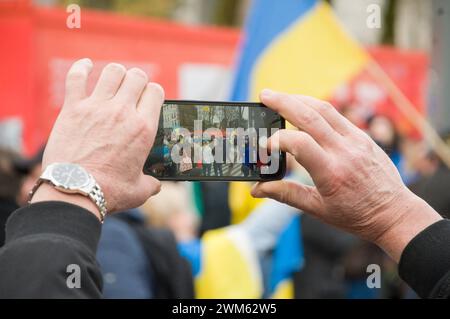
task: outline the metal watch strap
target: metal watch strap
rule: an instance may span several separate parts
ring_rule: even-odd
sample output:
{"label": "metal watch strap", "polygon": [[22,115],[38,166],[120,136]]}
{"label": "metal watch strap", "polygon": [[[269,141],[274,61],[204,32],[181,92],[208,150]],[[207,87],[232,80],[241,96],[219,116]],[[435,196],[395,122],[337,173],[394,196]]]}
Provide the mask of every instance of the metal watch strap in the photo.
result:
{"label": "metal watch strap", "polygon": [[[99,185],[96,183],[93,187],[88,196],[95,204],[99,210],[100,214],[100,219],[101,223],[103,223],[107,213],[107,206],[105,198],[104,200],[104,195]],[[52,186],[54,186],[50,180],[39,178],[30,192],[29,191],[28,198],[28,203],[31,204],[31,200],[34,194],[41,185],[43,183],[47,183]]]}
{"label": "metal watch strap", "polygon": [[106,218],[107,211],[106,204],[106,200],[104,199],[104,195],[99,185],[97,184],[96,183],[89,194],[89,197],[94,201],[99,210],[101,217],[101,222],[103,223],[105,216]]}
{"label": "metal watch strap", "polygon": [[43,183],[49,181],[44,180],[41,178],[39,178],[34,185],[33,188],[29,191],[28,196],[28,204],[31,204],[31,199],[32,201],[33,196],[37,190],[41,185]]}

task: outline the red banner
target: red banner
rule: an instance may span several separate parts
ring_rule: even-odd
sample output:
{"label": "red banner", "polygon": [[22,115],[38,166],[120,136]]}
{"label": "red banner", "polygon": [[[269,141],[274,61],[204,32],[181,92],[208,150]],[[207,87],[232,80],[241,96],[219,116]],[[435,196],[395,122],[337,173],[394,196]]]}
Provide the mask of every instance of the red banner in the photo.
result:
{"label": "red banner", "polygon": [[[420,133],[412,124],[397,108],[392,101],[381,83],[366,71],[364,71],[356,77],[349,83],[344,84],[336,90],[335,94],[331,100],[338,108],[349,107],[354,107],[358,109],[362,117],[374,114],[379,114],[387,116],[394,122],[401,133],[414,137],[418,137]],[[421,113],[425,113],[426,98],[428,58],[425,53],[419,52],[403,51],[395,48],[387,47],[368,48],[368,51],[402,92]]]}
{"label": "red banner", "polygon": [[[90,57],[95,65],[91,79],[91,88],[104,64],[112,61],[122,63],[128,67],[137,66],[145,70],[153,81],[159,82],[165,89],[167,98],[202,99],[227,99],[232,66],[235,60],[240,32],[236,30],[210,27],[188,27],[169,22],[134,18],[99,11],[81,10],[81,29],[70,29],[65,25],[68,14],[61,8],[34,7],[12,1],[0,3],[0,33],[2,37],[0,52],[0,123],[14,118],[21,123],[23,147],[24,152],[30,154],[44,143],[63,101],[65,73],[73,61],[83,57]],[[391,48],[373,48],[370,52],[414,104],[423,110],[427,60],[423,53],[402,52]],[[412,132],[410,124],[398,113],[380,85],[365,73],[338,89],[333,100],[339,107],[345,104],[357,105],[363,110],[382,112],[392,117],[404,132]]]}
{"label": "red banner", "polygon": [[[0,100],[2,104],[0,108],[0,121],[16,116],[23,121],[24,152],[28,153],[33,152],[45,141],[63,101],[65,73],[73,61],[83,57],[91,58],[95,65],[91,79],[91,88],[104,64],[112,61],[122,63],[128,67],[136,66],[145,70],[152,81],[160,83],[165,89],[167,98],[179,98],[183,95],[187,98],[180,86],[181,84],[194,90],[200,86],[211,87],[215,81],[221,81],[233,63],[239,34],[237,30],[209,27],[187,27],[168,22],[133,18],[97,11],[81,9],[81,29],[68,29],[65,22],[69,14],[59,8],[30,7],[0,4],[0,33],[2,37],[0,55]],[[195,82],[206,78],[208,83]]]}

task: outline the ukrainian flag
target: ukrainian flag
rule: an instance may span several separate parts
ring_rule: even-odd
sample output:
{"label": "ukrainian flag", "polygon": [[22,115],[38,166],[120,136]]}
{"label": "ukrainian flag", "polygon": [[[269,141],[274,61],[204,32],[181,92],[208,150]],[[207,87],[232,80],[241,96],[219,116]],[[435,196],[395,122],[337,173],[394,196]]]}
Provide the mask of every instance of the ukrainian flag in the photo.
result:
{"label": "ukrainian flag", "polygon": [[[260,91],[265,88],[291,93],[309,95],[326,100],[340,84],[344,83],[362,71],[369,62],[369,58],[365,51],[354,42],[339,23],[328,4],[317,0],[254,0],[247,22],[231,98],[236,101],[257,100]],[[292,298],[294,294],[292,275],[302,265],[302,254],[300,231],[300,219],[296,218],[288,226],[285,234],[280,236],[278,248],[275,250],[269,289],[273,298]],[[239,223],[263,202],[261,199],[253,199],[250,195],[250,185],[243,183],[231,183],[229,202],[233,222]],[[299,258],[292,258],[295,254]]]}
{"label": "ukrainian flag", "polygon": [[[232,92],[231,99],[236,101],[257,100],[259,92],[265,88],[269,88],[289,93],[310,95],[320,99],[328,99],[336,88],[364,70],[370,59],[368,55],[347,33],[339,22],[328,4],[319,0],[253,0],[246,26]],[[229,204],[232,215],[231,219],[233,223],[237,223],[245,219],[249,213],[261,203],[261,199],[253,199],[250,195],[251,185],[243,183],[230,183]]]}
{"label": "ukrainian flag", "polygon": [[281,231],[273,249],[270,267],[267,273],[267,278],[263,278],[263,273],[257,251],[256,251],[250,235],[244,228],[237,225],[209,231],[199,240],[179,244],[180,253],[190,261],[195,279],[195,286],[196,298],[203,299],[254,299],[266,296],[273,298],[292,298],[294,294],[294,289],[291,278],[293,273],[299,270],[303,264],[303,248],[301,244],[300,229],[300,216],[293,216]]}
{"label": "ukrainian flag", "polygon": [[258,93],[265,88],[269,88],[290,93],[309,95],[322,99],[328,98],[339,85],[347,81],[360,72],[369,61],[368,55],[351,39],[337,20],[328,4],[317,0],[284,0],[280,1],[266,0],[254,0],[247,23],[232,94],[232,99],[237,101],[250,100],[258,100]]}

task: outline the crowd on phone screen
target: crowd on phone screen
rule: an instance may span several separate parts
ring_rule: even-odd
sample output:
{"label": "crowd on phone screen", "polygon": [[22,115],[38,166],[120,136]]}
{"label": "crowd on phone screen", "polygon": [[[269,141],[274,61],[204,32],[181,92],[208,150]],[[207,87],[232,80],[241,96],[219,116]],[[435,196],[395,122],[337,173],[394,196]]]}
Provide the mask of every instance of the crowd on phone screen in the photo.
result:
{"label": "crowd on phone screen", "polygon": [[[240,147],[236,134],[230,137],[226,137],[211,135],[209,139],[195,140],[193,135],[186,137],[181,136],[174,140],[171,137],[171,132],[164,135],[162,152],[163,158],[163,167],[161,167],[166,175],[171,176],[183,175],[190,176],[217,177],[229,176],[242,177],[255,177],[259,175],[261,163],[251,159],[251,143],[248,136],[243,137],[243,143]],[[173,154],[179,154],[180,160],[175,162]],[[185,150],[189,148],[189,152]]]}
{"label": "crowd on phone screen", "polygon": [[[198,253],[204,234],[213,229],[224,228],[232,221],[228,201],[227,184],[204,184],[194,186],[178,183],[163,184],[163,191],[149,200],[143,207],[109,217],[104,225],[97,258],[104,274],[104,297],[109,298],[122,297],[153,298],[176,297],[194,297],[196,293],[192,282],[199,266],[193,256]],[[295,296],[312,298],[329,297],[355,298],[360,297],[372,298],[383,297],[403,298],[415,296],[396,274],[396,266],[375,246],[327,226],[308,216],[302,215],[302,236],[305,263],[294,277]],[[361,127],[385,150],[397,167],[405,183],[418,195],[423,198],[435,209],[448,218],[450,214],[450,172],[423,140],[400,135],[392,121],[387,116],[375,115],[365,119],[359,115],[357,108],[343,107],[340,111],[348,118]],[[1,149],[0,157],[0,246],[4,240],[4,226],[9,215],[18,207],[27,204],[27,195],[41,171],[42,149],[33,158],[24,158],[11,150]],[[222,176],[230,173],[232,166],[222,165],[214,161],[214,151],[220,140],[214,137],[193,147],[201,147],[202,161],[196,164],[192,153],[173,168],[185,175],[197,168],[205,176]],[[388,275],[382,289],[368,290],[366,284],[367,273],[366,268],[368,264],[379,264]],[[257,169],[248,159],[248,138],[239,174],[246,177],[256,173]],[[175,146],[165,135],[163,153],[166,160]],[[262,217],[255,223],[251,213],[246,218],[252,220],[252,227],[266,227]],[[202,217],[195,213],[194,201],[199,201],[204,210]],[[193,195],[195,186],[203,191],[200,200]],[[240,154],[232,153],[223,156],[232,156],[236,163]],[[442,134],[443,138],[450,142],[450,134]],[[235,143],[235,140],[222,139],[223,143]]]}

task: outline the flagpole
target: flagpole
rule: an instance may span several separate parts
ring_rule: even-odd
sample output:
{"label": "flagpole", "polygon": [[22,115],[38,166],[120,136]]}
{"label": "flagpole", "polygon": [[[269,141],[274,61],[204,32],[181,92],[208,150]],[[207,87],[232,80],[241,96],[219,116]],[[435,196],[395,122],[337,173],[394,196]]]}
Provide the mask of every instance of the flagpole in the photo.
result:
{"label": "flagpole", "polygon": [[432,149],[441,160],[450,168],[450,148],[442,139],[430,123],[415,107],[378,63],[372,59],[372,61],[368,64],[367,71],[382,85],[397,108],[416,128],[424,132],[425,139],[429,142]]}

